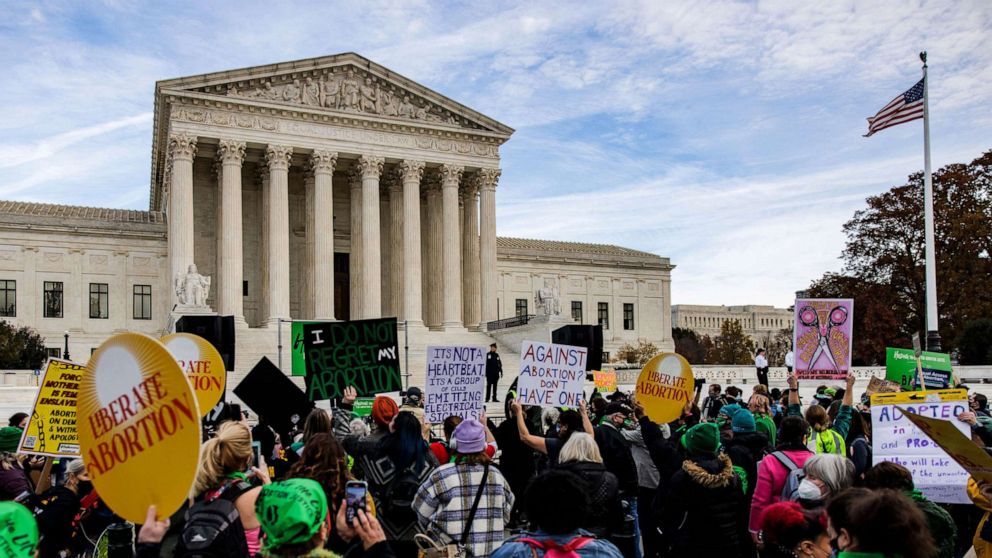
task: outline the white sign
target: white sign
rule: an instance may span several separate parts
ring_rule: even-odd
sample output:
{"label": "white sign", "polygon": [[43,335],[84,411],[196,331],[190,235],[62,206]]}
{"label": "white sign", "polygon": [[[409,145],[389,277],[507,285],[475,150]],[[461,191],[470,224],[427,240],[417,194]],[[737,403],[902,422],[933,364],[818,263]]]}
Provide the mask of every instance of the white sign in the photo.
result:
{"label": "white sign", "polygon": [[969,474],[931,439],[914,425],[899,409],[904,409],[928,417],[947,420],[953,424],[969,439],[971,435],[967,425],[955,419],[959,414],[968,410],[967,399],[944,401],[924,401],[897,404],[871,405],[873,465],[886,460],[905,466],[912,473],[915,486],[930,500],[942,503],[971,503],[966,493]]}
{"label": "white sign", "polygon": [[442,423],[449,416],[456,415],[466,419],[478,419],[483,407],[483,394],[485,378],[485,352],[483,348],[464,346],[447,346],[443,347],[428,347],[427,351],[426,398],[424,407],[426,420],[434,424]]}
{"label": "white sign", "polygon": [[577,408],[582,396],[586,373],[587,349],[583,347],[524,341],[520,353],[520,373],[518,383],[518,401],[523,405],[538,405],[544,407],[562,407]]}

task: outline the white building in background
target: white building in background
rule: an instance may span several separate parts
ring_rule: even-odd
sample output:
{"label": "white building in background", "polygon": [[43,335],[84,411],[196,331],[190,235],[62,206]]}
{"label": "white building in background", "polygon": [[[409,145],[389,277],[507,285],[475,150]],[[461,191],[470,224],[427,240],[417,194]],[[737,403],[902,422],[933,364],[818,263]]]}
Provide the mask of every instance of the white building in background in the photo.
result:
{"label": "white building in background", "polygon": [[721,325],[726,321],[735,320],[740,322],[745,333],[760,346],[768,345],[768,341],[772,340],[778,332],[784,329],[792,331],[794,326],[793,310],[761,305],[728,306],[684,305],[671,306],[671,318],[673,327],[689,329],[703,335],[714,337],[720,334]]}
{"label": "white building in background", "polygon": [[[496,237],[495,201],[500,169],[499,147],[514,130],[356,54],[345,54],[161,81],[156,84],[149,211],[106,209],[0,201],[0,318],[39,329],[54,356],[62,352],[64,331],[70,334],[70,357],[81,362],[109,335],[127,330],[160,335],[177,316],[176,279],[193,266],[212,281],[205,301],[210,311],[234,316],[237,329],[237,372],[243,374],[263,355],[276,360],[278,323],[293,319],[352,319],[395,316],[408,327],[412,375],[422,374],[423,350],[430,344],[489,344],[489,325],[502,318],[535,313],[535,292],[545,286],[555,291],[561,313],[581,323],[604,325],[604,352],[641,339],[671,349],[670,261],[664,257],[613,246]],[[283,327],[283,345],[288,345],[288,327]]]}

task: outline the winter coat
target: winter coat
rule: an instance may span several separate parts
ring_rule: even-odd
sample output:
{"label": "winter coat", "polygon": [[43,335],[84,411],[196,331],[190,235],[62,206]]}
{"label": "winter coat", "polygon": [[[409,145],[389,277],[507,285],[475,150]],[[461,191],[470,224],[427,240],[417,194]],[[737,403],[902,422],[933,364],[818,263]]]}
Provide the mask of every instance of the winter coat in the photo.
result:
{"label": "winter coat", "polygon": [[32,488],[25,470],[18,465],[10,465],[10,469],[0,468],[0,501],[7,501],[16,499],[19,496],[26,492],[33,492]]}
{"label": "winter coat", "polygon": [[734,433],[733,438],[725,442],[725,450],[734,465],[743,469],[746,474],[746,491],[748,502],[754,492],[757,482],[757,465],[765,455],[766,450],[770,449],[767,437],[763,434],[755,432]]}
{"label": "winter coat", "polygon": [[602,463],[571,461],[559,464],[558,469],[575,473],[586,483],[587,488],[585,492],[589,495],[591,513],[581,527],[601,538],[606,538],[621,524],[624,516],[620,498],[617,477],[606,469]]}
{"label": "winter coat", "polygon": [[[750,511],[749,529],[752,534],[761,531],[760,521],[762,512],[769,506],[780,501],[782,492],[789,471],[774,455],[767,455],[759,463],[757,470],[757,482],[752,497]],[[802,468],[808,458],[814,455],[811,451],[804,449],[800,450],[787,450],[782,452],[795,463],[798,468]]]}
{"label": "winter coat", "polygon": [[611,424],[602,424],[594,429],[594,436],[603,458],[603,463],[608,471],[612,472],[618,479],[622,497],[635,497],[638,490],[638,477],[635,463],[628,443],[618,429]]}
{"label": "winter coat", "polygon": [[662,503],[656,502],[656,508],[660,511],[659,526],[669,551],[665,556],[679,557],[718,556],[724,558],[740,557],[744,534],[742,527],[746,510],[742,488],[738,477],[728,456],[722,454],[715,458],[695,456],[683,462],[682,468],[673,475],[664,494],[658,493]]}

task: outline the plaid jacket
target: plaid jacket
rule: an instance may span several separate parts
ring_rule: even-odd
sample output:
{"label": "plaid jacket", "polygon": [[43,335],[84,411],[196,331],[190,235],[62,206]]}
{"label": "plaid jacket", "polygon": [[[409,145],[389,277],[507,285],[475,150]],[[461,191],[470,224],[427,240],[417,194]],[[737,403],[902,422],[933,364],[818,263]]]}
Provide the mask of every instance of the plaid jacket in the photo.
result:
{"label": "plaid jacket", "polygon": [[[421,525],[426,531],[444,541],[458,542],[463,532],[484,472],[484,465],[452,464],[443,465],[434,470],[420,488],[412,505],[417,514]],[[468,556],[478,558],[489,556],[505,539],[505,526],[509,519],[514,497],[508,484],[497,468],[490,465],[488,477],[466,544]]]}

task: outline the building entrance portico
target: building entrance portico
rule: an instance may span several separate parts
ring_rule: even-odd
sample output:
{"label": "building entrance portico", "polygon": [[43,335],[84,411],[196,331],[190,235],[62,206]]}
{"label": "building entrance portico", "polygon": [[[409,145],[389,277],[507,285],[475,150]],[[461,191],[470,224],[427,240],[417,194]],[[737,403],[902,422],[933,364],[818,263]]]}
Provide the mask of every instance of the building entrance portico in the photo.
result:
{"label": "building entrance portico", "polygon": [[412,325],[447,331],[475,329],[496,318],[495,191],[499,174],[498,148],[513,130],[352,53],[323,58],[158,82],[154,140],[152,209],[167,211],[169,268],[174,277],[193,264],[215,281],[208,304],[221,315],[233,315],[240,326],[269,327],[281,319],[357,319],[393,316]]}

